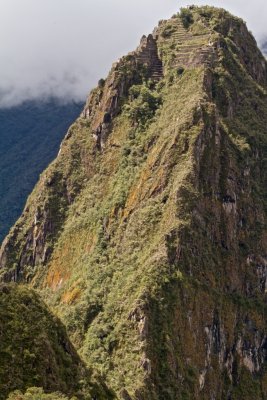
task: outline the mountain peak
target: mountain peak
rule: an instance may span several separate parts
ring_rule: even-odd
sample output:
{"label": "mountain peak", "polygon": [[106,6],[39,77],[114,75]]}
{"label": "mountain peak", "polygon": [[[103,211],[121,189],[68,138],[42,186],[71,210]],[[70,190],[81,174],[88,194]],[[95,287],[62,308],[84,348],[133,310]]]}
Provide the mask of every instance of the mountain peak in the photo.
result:
{"label": "mountain peak", "polygon": [[122,99],[127,97],[129,89],[133,84],[140,84],[145,81],[157,84],[161,79],[165,83],[174,79],[186,69],[199,68],[214,69],[224,56],[224,49],[231,46],[231,51],[236,60],[241,63],[251,77],[261,84],[266,84],[266,62],[258,48],[255,40],[242,20],[233,16],[225,10],[213,7],[200,7],[190,6],[183,9],[169,20],[161,21],[153,33],[147,36],[143,36],[137,49],[114,63],[106,81],[102,80],[99,88],[90,95],[82,115],[89,119],[93,118],[92,126],[99,148],[103,146],[113,118],[120,112],[123,104]]}
{"label": "mountain peak", "polygon": [[190,6],[167,21],[162,21],[150,36],[142,38],[137,49],[114,63],[106,80],[101,80],[89,96],[81,116],[69,129],[57,158],[42,175],[27,203],[24,212],[0,249],[1,280],[29,283],[36,287],[65,323],[71,339],[88,364],[102,371],[106,381],[120,399],[134,400],[159,399],[222,398],[263,400],[266,395],[266,326],[264,315],[267,283],[266,232],[266,197],[267,101],[266,62],[244,22],[221,9]]}

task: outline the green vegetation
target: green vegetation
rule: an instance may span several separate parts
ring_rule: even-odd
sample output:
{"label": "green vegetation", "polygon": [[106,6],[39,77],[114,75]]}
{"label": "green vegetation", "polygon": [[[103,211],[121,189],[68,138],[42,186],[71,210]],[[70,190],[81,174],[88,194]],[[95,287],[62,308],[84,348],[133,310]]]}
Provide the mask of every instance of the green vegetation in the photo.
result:
{"label": "green vegetation", "polygon": [[184,26],[186,29],[194,22],[193,15],[190,9],[188,8],[181,8],[180,13],[180,17]]}
{"label": "green vegetation", "polygon": [[98,82],[98,86],[99,88],[103,88],[105,84],[105,79],[101,78]]}
{"label": "green vegetation", "polygon": [[183,67],[179,67],[177,70],[177,74],[180,75],[182,75],[184,71],[184,68]]}
{"label": "green vegetation", "polygon": [[0,357],[1,361],[0,368],[0,398],[5,399],[5,397],[11,390],[18,389],[24,389],[30,386],[42,386],[47,389],[56,391],[61,390],[67,393],[77,393],[79,389],[78,383],[84,373],[82,364],[74,349],[68,340],[65,330],[63,326],[58,319],[51,315],[47,308],[36,293],[24,287],[12,285],[10,286],[5,285],[0,288]]}
{"label": "green vegetation", "polygon": [[[88,119],[79,118],[70,129],[58,158],[44,173],[28,201],[25,212],[9,235],[2,257],[2,276],[10,280],[10,268],[18,269],[20,281],[30,281],[65,324],[69,335],[83,360],[96,371],[120,399],[178,400],[182,399],[233,398],[263,400],[267,394],[267,377],[264,364],[266,328],[266,307],[264,303],[266,251],[266,155],[267,97],[266,64],[244,24],[240,32],[240,20],[219,9],[190,7],[191,23],[186,31],[181,24],[181,15],[161,24],[158,33],[158,50],[164,65],[164,78],[158,83],[134,69],[134,54],[124,57],[114,68],[102,88],[94,90],[88,102],[92,116]],[[118,108],[103,147],[98,149],[93,134],[103,121],[107,108],[99,109],[99,102],[113,105],[116,91],[111,89],[113,83],[123,89]],[[47,243],[50,250],[49,258],[44,258]],[[255,370],[252,375],[247,366]],[[31,381],[30,386],[39,385]],[[212,40],[214,47],[208,45]]]}
{"label": "green vegetation", "polygon": [[58,153],[60,143],[72,121],[76,119],[81,111],[82,107],[81,103],[60,104],[56,101],[53,100],[45,102],[27,102],[17,106],[0,110],[0,123],[1,127],[0,148],[0,243],[21,213],[27,198],[37,181],[41,172],[42,172]]}
{"label": "green vegetation", "polygon": [[[24,390],[33,386],[43,387],[47,392],[56,391],[61,391],[69,395],[75,395],[80,399],[91,399],[95,393],[99,399],[107,400],[112,397],[103,385],[98,383],[96,379],[86,369],[68,338],[63,324],[51,312],[35,292],[23,286],[18,286],[14,284],[6,285],[1,284],[0,290],[0,399],[5,399],[10,392],[15,390]],[[18,391],[10,395],[9,399],[39,399],[68,399],[62,395],[43,395],[43,389],[31,388],[23,395]]]}
{"label": "green vegetation", "polygon": [[153,117],[156,111],[161,103],[161,98],[159,94],[155,91],[150,90],[147,86],[143,84],[144,85],[135,85],[130,88],[129,93],[131,101],[130,104],[126,104],[124,107],[125,114],[128,116],[133,124],[137,124],[144,128],[145,128],[147,124]]}
{"label": "green vegetation", "polygon": [[[8,397],[7,400],[68,400],[70,399],[61,393],[57,392],[55,393],[45,394],[42,388],[32,387],[34,388],[29,388],[24,394],[20,391],[16,391],[11,393]],[[73,397],[69,400],[74,400],[77,399]]]}
{"label": "green vegetation", "polygon": [[172,25],[168,25],[162,30],[161,34],[163,38],[169,38],[171,35],[175,30],[173,26]]}

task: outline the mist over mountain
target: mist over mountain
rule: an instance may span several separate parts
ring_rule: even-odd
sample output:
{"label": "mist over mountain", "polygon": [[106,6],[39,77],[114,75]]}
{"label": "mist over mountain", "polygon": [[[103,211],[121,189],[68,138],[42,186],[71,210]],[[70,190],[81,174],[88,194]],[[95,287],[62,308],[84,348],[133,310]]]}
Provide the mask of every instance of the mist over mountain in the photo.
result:
{"label": "mist over mountain", "polygon": [[[177,7],[188,5],[188,0],[137,0],[133,2],[127,2],[123,0],[47,0],[43,1],[29,0],[1,0],[0,29],[0,37],[4,38],[0,43],[1,64],[0,71],[0,107],[16,105],[26,100],[35,100],[52,96],[72,99],[76,101],[83,101],[91,88],[95,86],[96,82],[107,74],[111,64],[117,59],[132,49],[143,34],[148,34],[159,20],[168,17],[177,11]],[[265,0],[256,0],[252,2],[245,2],[241,0],[211,0],[209,4],[225,8],[246,20],[249,28],[259,42],[266,36],[267,4]],[[203,5],[203,1],[199,0],[194,3]]]}
{"label": "mist over mountain", "polygon": [[[267,396],[267,142],[267,62],[250,31],[243,20],[220,8],[189,6],[180,10],[167,20],[161,20],[151,34],[142,36],[137,48],[113,63],[109,73],[90,93],[81,113],[67,131],[55,160],[45,169],[29,197],[22,214],[10,230],[0,249],[0,298],[2,295],[0,322],[0,355],[6,366],[0,370],[0,395],[16,389],[39,394],[42,389],[29,389],[37,383],[47,392],[58,390],[68,397],[75,394],[80,400],[220,400],[266,400]],[[22,145],[22,162],[43,136],[39,135],[34,145],[32,138]],[[43,154],[50,138],[25,170],[30,169]],[[50,112],[43,112],[37,119],[44,123]],[[16,396],[20,399],[35,400],[27,394]],[[18,167],[9,173],[16,177],[20,172]],[[252,16],[260,13],[249,4]],[[56,330],[53,315],[60,319]],[[19,379],[13,380],[12,370]],[[63,329],[68,333],[58,336]]]}
{"label": "mist over mountain", "polygon": [[267,39],[261,44],[261,48],[264,54],[267,56]]}
{"label": "mist over mountain", "polygon": [[68,127],[78,116],[82,108],[82,103],[61,103],[53,99],[45,101],[28,101],[18,106],[0,109],[0,243],[21,212],[27,197],[37,181],[40,174],[54,158],[58,152],[60,143],[66,133]]}

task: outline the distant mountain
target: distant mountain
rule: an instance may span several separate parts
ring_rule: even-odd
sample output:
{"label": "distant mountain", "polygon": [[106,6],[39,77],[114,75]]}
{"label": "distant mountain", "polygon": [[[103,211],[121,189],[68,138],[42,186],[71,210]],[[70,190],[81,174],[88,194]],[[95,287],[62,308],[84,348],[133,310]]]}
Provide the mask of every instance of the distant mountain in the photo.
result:
{"label": "distant mountain", "polygon": [[264,54],[267,55],[267,38],[265,41],[261,46],[261,48]]}
{"label": "distant mountain", "polygon": [[57,101],[52,99],[46,102],[30,101],[26,102],[19,106],[6,109],[0,109],[0,243],[4,236],[20,214],[28,195],[37,181],[40,173],[51,161],[56,155],[58,151],[59,145],[69,125],[76,119],[80,112],[82,107],[82,103],[77,103],[61,104]]}

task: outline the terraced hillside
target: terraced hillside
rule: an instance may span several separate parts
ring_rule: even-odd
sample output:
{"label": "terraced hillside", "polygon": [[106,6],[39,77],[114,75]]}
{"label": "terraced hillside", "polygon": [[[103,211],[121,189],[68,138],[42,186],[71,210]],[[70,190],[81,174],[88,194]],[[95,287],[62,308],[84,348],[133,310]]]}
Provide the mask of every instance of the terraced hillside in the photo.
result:
{"label": "terraced hillside", "polygon": [[73,343],[84,361],[98,370],[109,387],[113,389],[119,400],[173,400],[200,399],[262,400],[267,398],[266,358],[267,354],[266,303],[267,261],[266,207],[267,95],[267,63],[244,22],[223,10],[209,7],[188,7],[167,21],[162,21],[152,34],[143,38],[137,50],[118,60],[113,66],[106,80],[102,80],[91,93],[80,117],[70,128],[61,146],[60,154],[43,174],[28,201],[22,215],[5,240],[0,251],[1,281],[12,281],[35,288],[65,324]]}
{"label": "terraced hillside", "polygon": [[191,68],[200,65],[209,65],[210,60],[215,50],[212,44],[212,32],[208,25],[202,22],[197,23],[191,31],[185,28],[182,20],[175,18],[168,22],[168,24],[163,24],[163,27],[160,26],[158,30],[155,30],[155,34],[158,39],[159,47],[163,47],[163,58],[164,56],[164,50],[166,50],[166,58],[168,59],[170,68],[176,68],[180,67]]}

